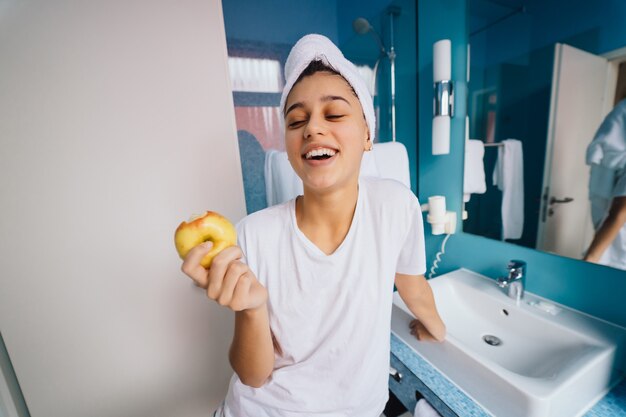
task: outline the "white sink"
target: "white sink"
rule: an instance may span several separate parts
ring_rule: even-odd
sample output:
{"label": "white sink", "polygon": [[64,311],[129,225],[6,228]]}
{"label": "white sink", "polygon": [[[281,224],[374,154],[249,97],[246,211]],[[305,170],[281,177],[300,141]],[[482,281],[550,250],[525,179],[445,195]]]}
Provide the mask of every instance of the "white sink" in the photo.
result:
{"label": "white sink", "polygon": [[624,368],[624,348],[626,340],[626,329],[555,303],[528,292],[519,303],[505,295],[492,279],[464,269],[460,269],[430,280],[439,312],[447,327],[447,338],[443,344],[418,342],[409,332],[408,324],[414,317],[396,292],[392,316],[392,332],[402,340],[489,412],[498,417],[579,417],[621,379]]}

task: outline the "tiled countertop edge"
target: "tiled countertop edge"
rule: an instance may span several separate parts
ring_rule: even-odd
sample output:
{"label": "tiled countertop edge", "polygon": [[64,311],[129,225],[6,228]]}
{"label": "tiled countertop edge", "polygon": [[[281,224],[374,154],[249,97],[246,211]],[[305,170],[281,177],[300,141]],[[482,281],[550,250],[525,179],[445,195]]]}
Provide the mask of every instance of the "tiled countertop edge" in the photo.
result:
{"label": "tiled countertop edge", "polygon": [[392,333],[391,336],[391,352],[412,372],[420,379],[445,403],[456,413],[460,416],[467,417],[488,417],[491,415],[486,412],[456,386],[419,355]]}

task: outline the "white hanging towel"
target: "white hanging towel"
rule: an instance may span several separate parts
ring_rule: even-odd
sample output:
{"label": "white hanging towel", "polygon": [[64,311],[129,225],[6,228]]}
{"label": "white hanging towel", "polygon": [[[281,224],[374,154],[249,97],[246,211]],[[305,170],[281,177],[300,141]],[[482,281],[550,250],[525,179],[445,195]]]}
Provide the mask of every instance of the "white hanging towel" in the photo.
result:
{"label": "white hanging towel", "polygon": [[466,202],[470,201],[471,194],[482,194],[486,192],[486,185],[484,165],[484,143],[480,140],[472,140],[466,140],[465,152],[464,175],[464,196],[463,201]]}
{"label": "white hanging towel", "polygon": [[[372,176],[380,178],[393,179],[402,183],[408,188],[410,188],[410,175],[408,154],[405,146],[400,142],[385,142],[383,143],[376,143],[371,152],[365,152],[363,158],[360,172],[360,176]],[[374,166],[372,168],[368,159],[372,160]]]}
{"label": "white hanging towel", "polygon": [[414,417],[442,417],[425,399],[421,398],[417,403],[414,412]]}
{"label": "white hanging towel", "polygon": [[493,184],[497,186],[502,192],[502,205],[501,209],[502,219],[502,239],[518,239],[522,236],[524,221],[524,193],[523,170],[523,158],[522,145],[521,141],[514,139],[507,139],[500,142],[504,145],[498,148],[498,155],[496,165],[493,174]]}
{"label": "white hanging towel", "polygon": [[[398,181],[410,188],[409,160],[406,147],[400,142],[375,143],[371,152],[365,152],[361,163],[360,176],[393,179]],[[267,204],[271,206],[288,201],[304,193],[302,182],[293,169],[287,157],[287,153],[283,151],[269,150],[265,156],[265,177]]]}
{"label": "white hanging towel", "polygon": [[265,156],[265,177],[267,204],[271,206],[290,200],[303,193],[303,187],[302,182],[293,169],[288,159],[286,152],[272,150],[268,150]]}

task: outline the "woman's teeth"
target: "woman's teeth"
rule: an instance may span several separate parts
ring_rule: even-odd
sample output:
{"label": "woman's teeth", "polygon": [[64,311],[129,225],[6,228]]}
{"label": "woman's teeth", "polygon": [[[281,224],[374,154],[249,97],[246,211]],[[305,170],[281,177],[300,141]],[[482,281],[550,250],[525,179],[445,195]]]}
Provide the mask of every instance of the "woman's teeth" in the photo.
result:
{"label": "woman's teeth", "polygon": [[305,154],[305,159],[311,159],[315,157],[321,157],[325,156],[330,157],[334,156],[336,153],[336,151],[326,148],[320,148],[312,150]]}

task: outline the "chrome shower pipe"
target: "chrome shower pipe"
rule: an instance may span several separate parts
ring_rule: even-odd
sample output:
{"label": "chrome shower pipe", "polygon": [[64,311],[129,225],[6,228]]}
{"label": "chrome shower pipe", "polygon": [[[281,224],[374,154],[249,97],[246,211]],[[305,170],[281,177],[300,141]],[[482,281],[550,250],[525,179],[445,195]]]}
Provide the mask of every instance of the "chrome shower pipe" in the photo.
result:
{"label": "chrome shower pipe", "polygon": [[[360,34],[364,34],[371,32],[375,37],[380,48],[381,54],[387,56],[390,62],[391,118],[392,140],[394,143],[396,140],[396,117],[395,94],[395,60],[396,56],[394,44],[394,17],[400,14],[400,8],[391,6],[387,10],[387,14],[389,15],[390,27],[390,48],[387,50],[381,37],[374,29],[368,21],[364,18],[357,18],[353,23],[354,31]],[[377,74],[378,59],[375,68],[375,78]]]}
{"label": "chrome shower pipe", "polygon": [[391,93],[391,114],[392,136],[392,141],[395,142],[396,140],[396,119],[395,96],[395,58],[396,56],[394,46],[394,12],[390,10],[389,14],[390,22],[390,51],[388,52],[388,56],[390,61]]}

